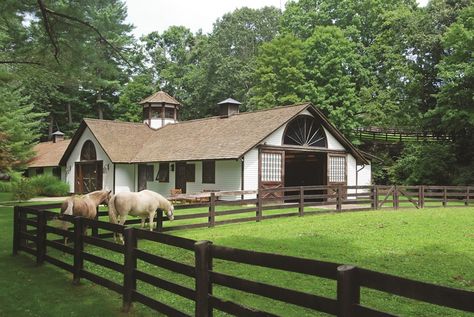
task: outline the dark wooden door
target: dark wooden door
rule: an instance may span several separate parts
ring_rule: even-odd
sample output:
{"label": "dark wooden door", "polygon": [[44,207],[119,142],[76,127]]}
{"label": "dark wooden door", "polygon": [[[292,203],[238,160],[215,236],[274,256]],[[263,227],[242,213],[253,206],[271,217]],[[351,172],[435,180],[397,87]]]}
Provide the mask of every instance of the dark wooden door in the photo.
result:
{"label": "dark wooden door", "polygon": [[181,189],[181,193],[186,193],[186,163],[184,162],[178,162],[176,163],[175,188],[177,189]]}
{"label": "dark wooden door", "polygon": [[147,165],[145,164],[139,164],[138,167],[138,192],[147,188]]}
{"label": "dark wooden door", "polygon": [[94,191],[99,190],[103,188],[103,183],[102,179],[103,169],[102,161],[94,161],[90,162],[75,162],[75,188],[74,190],[76,194],[85,194]]}
{"label": "dark wooden door", "polygon": [[[262,151],[260,154],[260,171],[259,175],[260,181],[260,189],[276,189],[284,187],[285,171],[285,151]],[[263,198],[270,198],[281,197],[284,195],[284,191],[272,191],[262,194]]]}

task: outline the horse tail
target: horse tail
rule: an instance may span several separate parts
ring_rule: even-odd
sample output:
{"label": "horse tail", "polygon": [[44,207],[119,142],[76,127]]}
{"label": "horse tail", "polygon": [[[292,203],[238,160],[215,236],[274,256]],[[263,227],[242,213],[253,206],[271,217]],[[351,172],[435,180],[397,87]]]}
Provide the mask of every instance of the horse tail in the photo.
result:
{"label": "horse tail", "polygon": [[115,194],[110,200],[108,206],[109,222],[116,224],[118,223],[117,214],[117,212],[115,206],[115,196],[116,198]]}

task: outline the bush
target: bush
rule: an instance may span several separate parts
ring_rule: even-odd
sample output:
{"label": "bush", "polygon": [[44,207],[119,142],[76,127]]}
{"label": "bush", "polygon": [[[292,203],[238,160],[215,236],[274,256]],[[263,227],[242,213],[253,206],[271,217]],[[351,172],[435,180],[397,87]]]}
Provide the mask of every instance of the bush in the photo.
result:
{"label": "bush", "polygon": [[392,167],[390,167],[389,173],[391,182],[395,184],[412,185],[450,185],[453,181],[456,164],[456,159],[452,145],[439,143],[415,143],[407,146],[400,157]]}
{"label": "bush", "polygon": [[64,196],[68,195],[69,191],[69,185],[66,183],[58,179],[54,175],[49,175],[43,174],[45,175],[40,175],[32,177],[30,181],[35,195],[44,196]]}
{"label": "bush", "polygon": [[31,183],[29,179],[25,178],[21,178],[21,179],[11,183],[11,188],[13,195],[13,199],[16,200],[21,201],[25,201],[31,199],[35,194],[34,190]]}

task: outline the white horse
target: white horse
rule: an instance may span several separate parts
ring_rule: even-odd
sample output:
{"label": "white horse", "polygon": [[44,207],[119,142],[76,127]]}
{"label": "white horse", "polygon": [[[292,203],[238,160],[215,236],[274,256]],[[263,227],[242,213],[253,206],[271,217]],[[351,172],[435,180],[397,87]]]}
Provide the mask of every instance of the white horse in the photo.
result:
{"label": "white horse", "polygon": [[[139,192],[122,192],[115,195],[109,200],[109,218],[110,222],[123,225],[125,222],[129,214],[141,218],[141,227],[144,228],[146,218],[149,218],[150,231],[152,231],[154,227],[153,219],[155,216],[157,209],[162,209],[170,220],[174,220],[174,207],[168,200],[158,193],[148,190],[143,190]],[[120,241],[123,243],[123,238],[120,234]]]}

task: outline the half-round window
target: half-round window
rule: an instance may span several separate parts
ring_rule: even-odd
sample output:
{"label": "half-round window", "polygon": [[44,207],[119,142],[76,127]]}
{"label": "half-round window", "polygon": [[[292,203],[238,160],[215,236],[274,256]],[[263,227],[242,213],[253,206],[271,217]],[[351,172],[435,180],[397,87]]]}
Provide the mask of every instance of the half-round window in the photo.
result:
{"label": "half-round window", "polygon": [[313,117],[308,115],[300,115],[291,121],[287,126],[284,136],[283,144],[289,145],[293,145],[311,147],[327,147],[327,142],[324,130],[320,122]]}
{"label": "half-round window", "polygon": [[92,141],[88,140],[84,143],[81,152],[80,160],[83,161],[88,161],[97,160],[96,152],[95,147]]}

